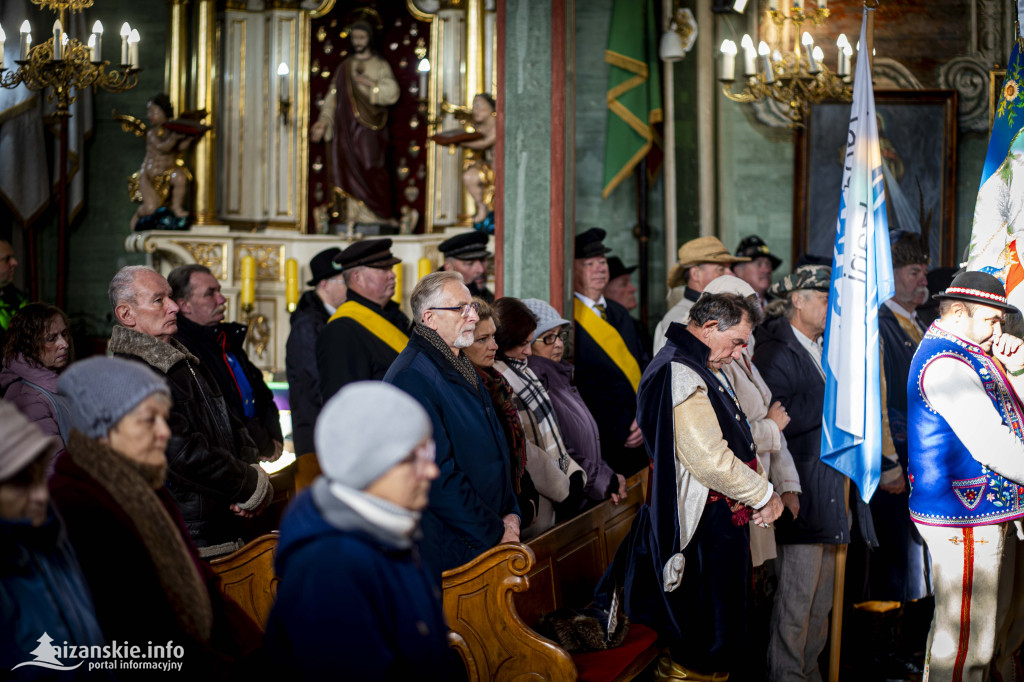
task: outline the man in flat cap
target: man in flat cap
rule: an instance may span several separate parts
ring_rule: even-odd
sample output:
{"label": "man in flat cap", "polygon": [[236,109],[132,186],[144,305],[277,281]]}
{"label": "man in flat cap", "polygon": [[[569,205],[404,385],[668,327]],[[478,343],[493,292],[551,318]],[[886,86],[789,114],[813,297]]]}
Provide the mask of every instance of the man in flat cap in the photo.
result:
{"label": "man in flat cap", "polygon": [[653,350],[656,354],[665,343],[665,334],[670,324],[676,322],[685,324],[688,320],[689,310],[699,297],[705,286],[716,278],[728,273],[728,269],[732,264],[749,261],[749,258],[733,256],[717,237],[705,236],[690,241],[682,245],[678,251],[679,261],[670,269],[667,284],[669,288],[668,298],[669,310],[656,327],[654,335]]}
{"label": "man in flat cap", "polygon": [[636,421],[636,393],[642,373],[650,359],[644,350],[631,317],[624,307],[604,297],[604,289],[608,282],[607,248],[602,243],[607,232],[595,226],[576,236],[573,272],[575,295],[574,303],[576,384],[581,396],[598,424],[603,457],[616,472],[628,476],[647,466],[647,456],[642,447],[643,439]]}
{"label": "man in flat cap", "polygon": [[735,263],[732,267],[732,273],[749,284],[754,290],[758,297],[758,301],[763,313],[766,306],[766,299],[767,291],[771,284],[773,270],[778,268],[781,263],[781,259],[770,252],[768,245],[759,236],[753,235],[742,240],[737,248],[735,256],[749,259],[748,261]]}
{"label": "man in flat cap", "polygon": [[[820,680],[817,661],[827,639],[837,546],[849,543],[851,526],[844,498],[844,476],[820,460],[821,430],[825,385],[821,359],[821,341],[826,326],[831,270],[828,266],[803,265],[768,290],[773,299],[768,308],[769,319],[757,329],[753,361],[770,390],[772,399],[781,402],[791,419],[783,431],[799,477],[801,492],[798,517],[785,513],[776,524],[777,563],[780,580],[773,607],[769,649],[769,680]],[[865,506],[853,489],[850,502],[860,514]]]}
{"label": "man in flat cap", "polygon": [[486,288],[486,275],[489,259],[493,254],[487,250],[489,236],[483,232],[473,231],[457,235],[442,242],[438,247],[444,258],[443,270],[460,272],[473,297],[481,298],[489,303],[494,303],[494,294]]}
{"label": "man in flat cap", "polygon": [[306,284],[315,288],[303,294],[290,318],[291,328],[286,345],[286,372],[289,385],[289,399],[294,447],[297,457],[314,451],[314,426],[323,403],[320,391],[320,381],[316,358],[316,347],[317,339],[331,317],[346,298],[347,290],[342,273],[333,267],[333,261],[341,252],[341,248],[331,247],[315,255],[310,263],[311,278]]}
{"label": "man in flat cap", "polygon": [[395,292],[395,275],[391,267],[400,262],[390,251],[392,239],[385,238],[356,241],[333,259],[333,269],[341,274],[348,289],[347,300],[338,307],[317,339],[316,354],[320,378],[320,393],[325,402],[347,383],[363,380],[381,380],[392,363],[408,342],[409,320],[392,298]]}
{"label": "man in flat cap", "polygon": [[1004,313],[1018,311],[1007,301],[1003,285],[994,276],[979,272],[964,272],[943,292],[937,295],[940,317],[926,332],[912,360],[908,389],[910,514],[931,555],[936,609],[928,639],[925,676],[932,680],[982,680],[988,678],[991,662],[1003,680],[1015,679],[1015,654],[1021,643],[1020,582],[1023,543],[1018,540],[1024,505],[1024,409],[1019,397],[1024,389],[1024,342],[1001,331]]}

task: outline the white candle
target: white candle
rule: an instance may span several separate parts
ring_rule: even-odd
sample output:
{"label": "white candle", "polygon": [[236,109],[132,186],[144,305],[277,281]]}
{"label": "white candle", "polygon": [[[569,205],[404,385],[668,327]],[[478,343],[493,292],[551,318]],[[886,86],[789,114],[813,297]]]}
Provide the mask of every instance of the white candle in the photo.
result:
{"label": "white candle", "polygon": [[814,46],[812,53],[813,58],[815,62],[815,69],[811,72],[817,74],[821,69],[823,63],[824,57],[823,51],[820,46]]}
{"label": "white candle", "polygon": [[125,22],[120,29],[121,43],[121,52],[120,65],[128,65],[130,61],[128,42],[132,30],[129,24]]}
{"label": "white candle", "polygon": [[4,57],[5,41],[6,37],[4,32],[2,26],[0,26],[0,70],[4,69]]}
{"label": "white candle", "polygon": [[428,77],[430,69],[430,61],[425,57],[420,60],[417,68],[419,75],[419,98],[425,101],[428,97],[427,91],[428,85]]}
{"label": "white candle", "polygon": [[92,45],[91,39],[95,37],[95,48],[92,53],[92,61],[98,62],[102,60],[102,41],[103,27],[100,21],[96,20],[92,28],[92,36],[90,39],[90,45]]}
{"label": "white candle", "polygon": [[802,5],[801,0],[792,0],[791,7],[794,10],[800,10],[802,9]]}
{"label": "white candle", "polygon": [[20,61],[26,61],[28,60],[31,47],[31,29],[28,20],[24,20],[20,28]]}
{"label": "white candle", "polygon": [[137,29],[132,29],[130,36],[128,40],[130,64],[132,69],[139,69],[139,49],[140,35]]}
{"label": "white candle", "polygon": [[740,44],[744,49],[744,72],[747,77],[756,76],[756,51],[752,40],[750,36],[745,34]]}
{"label": "white candle", "polygon": [[812,74],[818,73],[821,70],[815,60],[813,38],[808,32],[804,32],[802,38],[802,42],[807,53],[808,68],[808,72]]}
{"label": "white candle", "polygon": [[723,41],[722,45],[720,49],[721,54],[720,80],[728,82],[732,82],[735,78],[735,56],[737,52],[737,47],[733,41],[728,39]]}
{"label": "white candle", "polygon": [[827,9],[827,0],[818,0],[818,9],[823,10]]}
{"label": "white candle", "polygon": [[62,60],[63,52],[63,45],[61,41],[61,36],[63,32],[63,28],[59,19],[56,19],[53,25],[53,60],[58,61]]}
{"label": "white candle", "polygon": [[770,50],[765,41],[760,41],[758,48],[758,54],[760,55],[761,63],[764,74],[764,80],[766,84],[771,84],[775,82],[774,73],[771,61],[769,55]]}
{"label": "white candle", "polygon": [[842,48],[841,57],[841,68],[842,70],[841,75],[845,78],[849,77],[851,68],[852,48],[847,44]]}
{"label": "white candle", "polygon": [[96,34],[91,34],[88,41],[88,46],[89,62],[97,62],[96,54],[97,56],[96,47],[97,45]]}
{"label": "white candle", "polygon": [[277,68],[279,96],[279,100],[283,102],[290,100],[289,75],[290,71],[288,66],[285,62],[281,62]]}
{"label": "white candle", "polygon": [[778,9],[778,0],[769,0],[769,4],[768,2],[770,12],[771,11],[777,11]]}

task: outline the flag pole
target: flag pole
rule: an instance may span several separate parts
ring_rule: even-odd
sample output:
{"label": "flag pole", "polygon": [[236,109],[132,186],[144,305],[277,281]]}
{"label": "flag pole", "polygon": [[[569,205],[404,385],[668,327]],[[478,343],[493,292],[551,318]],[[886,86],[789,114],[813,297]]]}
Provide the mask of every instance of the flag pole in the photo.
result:
{"label": "flag pole", "polygon": [[[829,662],[829,682],[839,682],[841,645],[842,637],[846,564],[848,544],[838,545],[835,557]],[[867,13],[866,20],[866,38],[865,53],[869,61],[869,74],[873,65],[874,50],[873,45],[874,11],[878,6],[878,0],[864,0],[864,8]],[[844,477],[844,500],[848,519],[850,512],[849,496],[850,482],[849,477]]]}

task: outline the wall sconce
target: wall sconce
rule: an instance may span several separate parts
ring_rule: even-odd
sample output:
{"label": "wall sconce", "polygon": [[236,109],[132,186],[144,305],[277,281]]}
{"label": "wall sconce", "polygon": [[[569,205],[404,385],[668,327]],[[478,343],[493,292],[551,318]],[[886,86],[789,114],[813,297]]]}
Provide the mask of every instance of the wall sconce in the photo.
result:
{"label": "wall sconce", "polygon": [[675,62],[681,60],[694,44],[697,34],[697,24],[690,8],[681,8],[677,1],[674,5],[674,9],[668,30],[663,33],[660,44],[659,53],[660,58],[666,62]]}
{"label": "wall sconce", "polygon": [[290,96],[289,73],[290,75],[289,67],[285,62],[281,62],[277,68],[279,103],[279,113],[284,125],[288,124],[289,115],[291,103]]}

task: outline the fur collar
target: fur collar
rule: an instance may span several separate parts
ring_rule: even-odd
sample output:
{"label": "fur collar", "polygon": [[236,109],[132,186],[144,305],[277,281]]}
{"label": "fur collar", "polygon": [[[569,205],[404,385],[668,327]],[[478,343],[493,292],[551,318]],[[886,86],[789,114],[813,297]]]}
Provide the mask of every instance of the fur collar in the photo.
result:
{"label": "fur collar", "polygon": [[157,577],[163,587],[181,629],[190,636],[206,644],[210,641],[213,619],[210,595],[181,531],[150,484],[126,461],[108,447],[74,429],[70,434],[67,449],[72,461],[107,492],[126,515],[150,557]]}
{"label": "fur collar", "polygon": [[114,325],[108,347],[108,352],[115,355],[125,355],[137,357],[156,369],[165,374],[175,365],[183,360],[198,364],[198,359],[187,350],[180,342],[172,338],[169,342],[165,342],[136,330],[118,325]]}

